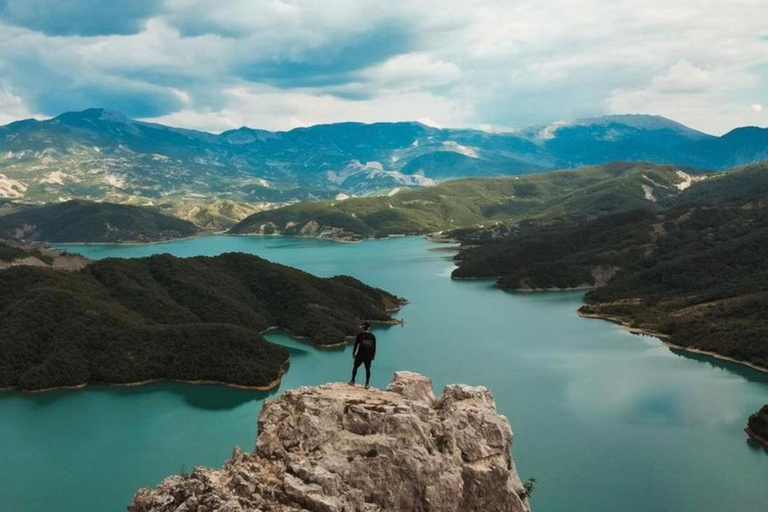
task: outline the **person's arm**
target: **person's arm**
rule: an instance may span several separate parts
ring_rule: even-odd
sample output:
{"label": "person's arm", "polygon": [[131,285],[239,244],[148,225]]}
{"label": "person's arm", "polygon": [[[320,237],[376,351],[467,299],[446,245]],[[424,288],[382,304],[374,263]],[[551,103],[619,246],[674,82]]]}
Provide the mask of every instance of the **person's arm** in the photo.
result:
{"label": "person's arm", "polygon": [[376,347],[376,339],[375,335],[371,334],[371,335],[373,342],[373,346],[371,360],[375,359]]}
{"label": "person's arm", "polygon": [[356,337],[352,352],[353,358],[355,358],[360,344],[360,335],[359,333]]}

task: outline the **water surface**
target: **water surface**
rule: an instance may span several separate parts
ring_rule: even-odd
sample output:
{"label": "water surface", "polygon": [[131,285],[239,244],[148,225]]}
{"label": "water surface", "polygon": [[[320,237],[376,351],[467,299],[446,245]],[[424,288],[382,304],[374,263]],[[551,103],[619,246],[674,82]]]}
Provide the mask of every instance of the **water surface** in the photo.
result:
{"label": "water surface", "polygon": [[[419,237],[346,244],[291,238],[213,236],[162,244],[135,246],[65,246],[92,258],[142,256],[163,251],[185,256],[243,250],[321,275],[349,274],[411,300],[399,314],[405,325],[376,329],[379,343],[372,384],[384,387],[395,370],[408,369],[431,376],[437,391],[450,382],[487,385],[495,395],[499,410],[510,418],[515,434],[514,456],[522,479],[533,476],[539,481],[533,500],[534,512],[708,512],[765,510],[768,502],[768,453],[748,444],[742,431],[748,415],[768,401],[768,377],[745,367],[672,353],[653,338],[634,336],[609,323],[576,316],[582,293],[512,294],[493,289],[490,281],[450,281],[451,257]],[[237,445],[253,449],[257,414],[262,400],[272,394],[208,386],[157,384],[134,388],[92,387],[81,390],[34,394],[0,393],[0,508],[4,511],[122,511],[137,487],[155,485],[165,476],[200,465],[219,466]],[[280,389],[349,379],[351,349],[319,350],[275,332],[268,339],[292,347],[292,363]]]}

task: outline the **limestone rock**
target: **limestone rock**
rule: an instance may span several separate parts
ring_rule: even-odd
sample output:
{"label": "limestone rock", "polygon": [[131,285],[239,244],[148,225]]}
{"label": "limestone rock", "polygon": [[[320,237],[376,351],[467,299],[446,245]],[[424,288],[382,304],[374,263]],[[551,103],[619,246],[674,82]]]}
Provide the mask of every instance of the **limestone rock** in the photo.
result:
{"label": "limestone rock", "polygon": [[529,507],[510,454],[512,433],[507,419],[496,412],[494,399],[486,388],[451,384],[436,400],[429,378],[413,373],[399,371],[385,391],[335,384],[291,390],[275,400],[265,403],[259,419],[256,452],[247,453],[237,450],[221,470],[198,468],[189,476],[171,476],[154,489],[140,489],[127,509],[131,512],[221,512],[252,511],[275,512],[420,512],[529,512]]}

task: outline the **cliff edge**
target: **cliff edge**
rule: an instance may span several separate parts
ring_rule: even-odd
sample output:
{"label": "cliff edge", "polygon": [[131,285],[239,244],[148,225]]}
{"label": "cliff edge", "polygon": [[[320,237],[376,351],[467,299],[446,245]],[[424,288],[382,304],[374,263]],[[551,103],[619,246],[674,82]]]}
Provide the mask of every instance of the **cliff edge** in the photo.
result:
{"label": "cliff edge", "polygon": [[169,477],[153,489],[140,489],[128,507],[129,512],[169,511],[360,512],[399,511],[526,512],[530,510],[510,453],[513,436],[507,419],[497,413],[493,396],[486,388],[449,384],[440,397],[435,398],[429,378],[410,372],[397,372],[385,391],[338,384],[298,388],[264,404],[258,423],[258,438],[254,454],[237,450],[221,469],[196,468],[192,474]]}

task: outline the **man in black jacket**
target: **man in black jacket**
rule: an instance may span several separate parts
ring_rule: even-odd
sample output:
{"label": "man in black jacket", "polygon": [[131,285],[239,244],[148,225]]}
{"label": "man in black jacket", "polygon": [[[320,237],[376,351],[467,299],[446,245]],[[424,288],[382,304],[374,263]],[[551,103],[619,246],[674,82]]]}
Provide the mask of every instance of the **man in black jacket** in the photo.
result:
{"label": "man in black jacket", "polygon": [[371,328],[370,323],[366,322],[362,324],[363,331],[357,335],[352,353],[354,361],[352,376],[349,385],[355,385],[357,371],[361,364],[365,365],[366,376],[365,389],[369,388],[371,364],[375,357],[376,347],[376,337],[370,332]]}

